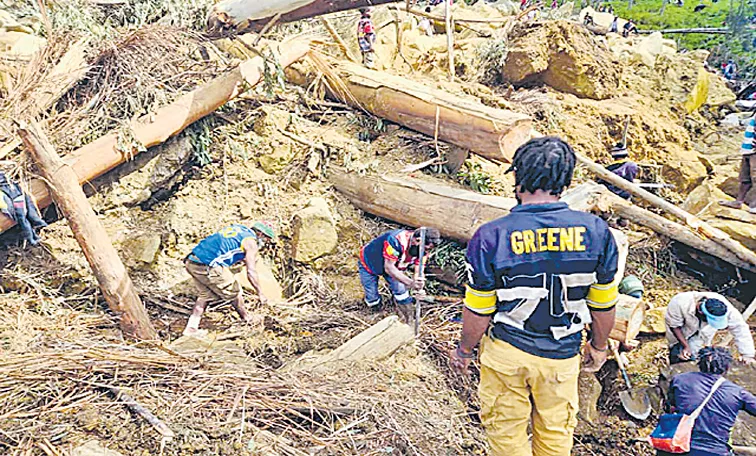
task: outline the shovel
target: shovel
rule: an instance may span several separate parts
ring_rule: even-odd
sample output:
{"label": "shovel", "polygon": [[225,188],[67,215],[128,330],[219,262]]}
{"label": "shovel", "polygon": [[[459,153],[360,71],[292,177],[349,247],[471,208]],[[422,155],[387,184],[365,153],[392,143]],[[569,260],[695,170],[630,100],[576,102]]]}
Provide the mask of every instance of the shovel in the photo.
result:
{"label": "shovel", "polygon": [[[418,260],[418,264],[416,270],[416,277],[424,277],[425,257],[426,227],[420,227],[420,242]],[[416,298],[415,303],[414,330],[415,337],[417,337],[419,333],[419,329],[421,314],[421,300]]]}
{"label": "shovel", "polygon": [[622,358],[619,353],[617,344],[612,344],[612,349],[616,360],[619,366],[622,376],[628,390],[619,392],[620,400],[624,410],[632,417],[640,420],[644,420],[648,418],[652,410],[651,402],[645,391],[632,390],[632,385]]}

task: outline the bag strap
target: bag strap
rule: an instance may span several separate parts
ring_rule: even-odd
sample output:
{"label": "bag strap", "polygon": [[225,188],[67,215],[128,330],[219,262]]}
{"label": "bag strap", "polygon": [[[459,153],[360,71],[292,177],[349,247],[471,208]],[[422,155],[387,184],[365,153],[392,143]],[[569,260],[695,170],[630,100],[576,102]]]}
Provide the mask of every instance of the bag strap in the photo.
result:
{"label": "bag strap", "polygon": [[715,383],[707,396],[701,404],[690,416],[694,420],[698,417],[708,402],[712,397],[717,390],[725,381],[725,377],[720,377]]}

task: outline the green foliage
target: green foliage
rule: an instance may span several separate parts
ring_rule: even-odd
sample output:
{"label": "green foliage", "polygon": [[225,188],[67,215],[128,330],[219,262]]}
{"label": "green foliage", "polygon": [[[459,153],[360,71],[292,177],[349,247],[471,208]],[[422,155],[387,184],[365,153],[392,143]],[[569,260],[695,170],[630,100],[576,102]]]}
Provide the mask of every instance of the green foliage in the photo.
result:
{"label": "green foliage", "polygon": [[467,160],[457,173],[457,177],[460,183],[468,186],[475,191],[480,193],[487,194],[491,192],[493,185],[493,180],[490,175],[484,172],[480,164]]}
{"label": "green foliage", "polygon": [[[641,29],[693,28],[708,27],[729,27],[731,32],[725,35],[701,34],[689,34],[667,35],[677,40],[679,49],[706,49],[712,52],[709,63],[716,66],[730,58],[735,58],[741,70],[756,70],[756,53],[752,42],[756,36],[756,31],[745,27],[746,22],[756,13],[756,4],[751,0],[687,0],[682,7],[677,6],[674,0],[668,1],[662,14],[663,0],[637,0],[631,9],[628,8],[629,3],[625,1],[615,1],[611,2],[616,14],[623,18],[632,18]],[[707,5],[699,12],[694,12],[694,8],[700,4]]]}
{"label": "green foliage", "polygon": [[[88,0],[69,0],[57,2],[47,2],[47,13],[54,29],[58,31],[71,31],[89,34],[99,39],[109,39],[117,27],[139,28],[145,25],[157,23],[201,31],[205,29],[207,13],[214,0],[132,0],[122,5],[107,5],[99,6]],[[34,18],[41,21],[41,14],[35,1],[25,0],[0,0],[0,7],[18,18]],[[46,34],[45,27],[37,27],[42,35]]]}
{"label": "green foliage", "polygon": [[459,281],[463,280],[465,275],[466,267],[465,247],[461,244],[455,241],[443,240],[440,245],[433,250],[431,255],[430,262],[431,266],[436,266],[442,269],[454,271]]}
{"label": "green foliage", "polygon": [[192,145],[192,159],[198,166],[203,167],[212,162],[210,151],[213,141],[211,131],[213,119],[206,117],[194,123],[187,129]]}

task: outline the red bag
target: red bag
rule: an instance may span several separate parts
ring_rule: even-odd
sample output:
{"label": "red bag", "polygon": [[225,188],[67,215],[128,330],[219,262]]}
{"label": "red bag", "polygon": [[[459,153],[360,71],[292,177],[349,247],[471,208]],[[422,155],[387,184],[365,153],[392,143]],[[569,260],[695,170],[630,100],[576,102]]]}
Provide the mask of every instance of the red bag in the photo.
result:
{"label": "red bag", "polygon": [[691,415],[679,414],[665,414],[660,417],[659,422],[657,426],[649,437],[649,441],[655,449],[674,454],[688,453],[690,450],[690,446],[693,428],[698,417],[705,406],[719,387],[724,383],[725,379],[721,376],[716,382],[707,396],[698,408]]}

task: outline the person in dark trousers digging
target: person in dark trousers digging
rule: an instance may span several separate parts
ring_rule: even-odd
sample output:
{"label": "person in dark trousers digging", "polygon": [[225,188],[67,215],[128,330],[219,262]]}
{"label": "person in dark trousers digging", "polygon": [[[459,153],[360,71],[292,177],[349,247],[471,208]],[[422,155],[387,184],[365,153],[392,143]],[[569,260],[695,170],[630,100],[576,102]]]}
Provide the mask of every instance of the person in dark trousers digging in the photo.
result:
{"label": "person in dark trousers digging", "polygon": [[[615,279],[620,255],[607,223],[592,214],[572,210],[559,198],[572,181],[576,160],[574,150],[558,137],[532,139],[517,149],[510,169],[515,175],[515,194],[519,204],[508,215],[481,225],[467,246],[468,283],[464,302],[462,335],[457,347],[449,353],[452,368],[465,373],[480,341],[480,385],[481,421],[486,431],[492,456],[570,456],[578,410],[578,379],[581,366],[580,352],[584,325],[591,325],[591,337],[584,346],[583,368],[590,372],[597,372],[606,361],[609,335],[614,325],[618,291]],[[532,430],[532,442],[529,436],[529,425]]]}
{"label": "person in dark trousers digging", "polygon": [[[756,416],[756,396],[728,380],[724,380],[719,386],[701,412],[693,427],[691,437],[689,456],[730,456],[732,452],[729,441],[736,418],[741,410],[746,412],[752,416]],[[677,375],[672,378],[667,396],[667,406],[670,412],[676,413],[691,414],[705,399],[713,389],[718,380],[727,374],[733,361],[731,353],[724,347],[706,347],[697,352],[697,362],[700,372],[690,372]],[[671,456],[669,452],[657,451],[658,456]]]}
{"label": "person in dark trousers digging", "polygon": [[275,240],[275,234],[271,225],[261,222],[256,222],[250,227],[238,224],[231,225],[201,241],[184,260],[187,272],[191,275],[198,290],[198,298],[183,334],[191,336],[200,334],[199,323],[207,305],[213,301],[230,301],[235,309],[246,323],[252,323],[259,320],[255,315],[250,313],[245,306],[242,289],[231,269],[233,265],[244,262],[246,266],[248,280],[257,290],[261,304],[267,303],[267,298],[263,293],[256,270],[256,263],[259,252],[267,243]]}
{"label": "person in dark trousers digging", "polygon": [[0,210],[4,214],[18,224],[22,232],[23,238],[32,245],[35,246],[39,244],[39,237],[36,230],[49,226],[42,218],[36,205],[30,196],[22,191],[21,187],[16,183],[9,180],[4,172],[0,171]]}
{"label": "person in dark trousers digging", "polygon": [[[606,167],[608,170],[629,182],[633,183],[639,172],[639,168],[637,164],[629,159],[627,148],[620,144],[619,144],[612,149],[611,154],[614,161]],[[628,192],[604,181],[600,182],[612,192],[624,199],[630,200],[631,194]]]}
{"label": "person in dark trousers digging", "polygon": [[[369,309],[378,310],[381,306],[381,297],[379,291],[379,281],[382,276],[388,283],[395,301],[401,309],[415,303],[407,289],[421,290],[425,286],[423,277],[413,278],[405,273],[410,265],[414,266],[418,264],[419,247],[421,242],[420,230],[392,230],[382,234],[361,248],[358,266],[359,276],[365,295],[365,302]],[[433,228],[426,228],[426,255],[440,243],[440,234],[438,230]]]}

